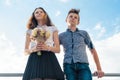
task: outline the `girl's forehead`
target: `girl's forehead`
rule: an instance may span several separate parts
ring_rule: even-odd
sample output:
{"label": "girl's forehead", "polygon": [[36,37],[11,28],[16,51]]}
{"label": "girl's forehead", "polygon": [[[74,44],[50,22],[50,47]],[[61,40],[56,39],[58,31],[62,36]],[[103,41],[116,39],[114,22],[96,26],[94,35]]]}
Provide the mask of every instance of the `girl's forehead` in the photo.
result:
{"label": "girl's forehead", "polygon": [[42,9],[41,9],[36,9],[35,12],[40,11],[44,12],[43,11]]}

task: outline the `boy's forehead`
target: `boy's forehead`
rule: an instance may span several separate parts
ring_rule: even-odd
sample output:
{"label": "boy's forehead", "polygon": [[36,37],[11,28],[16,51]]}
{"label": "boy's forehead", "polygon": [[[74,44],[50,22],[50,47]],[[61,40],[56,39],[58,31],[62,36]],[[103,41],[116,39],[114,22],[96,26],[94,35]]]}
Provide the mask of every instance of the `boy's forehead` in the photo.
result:
{"label": "boy's forehead", "polygon": [[80,16],[78,14],[74,13],[69,13],[68,16],[72,15],[76,16]]}

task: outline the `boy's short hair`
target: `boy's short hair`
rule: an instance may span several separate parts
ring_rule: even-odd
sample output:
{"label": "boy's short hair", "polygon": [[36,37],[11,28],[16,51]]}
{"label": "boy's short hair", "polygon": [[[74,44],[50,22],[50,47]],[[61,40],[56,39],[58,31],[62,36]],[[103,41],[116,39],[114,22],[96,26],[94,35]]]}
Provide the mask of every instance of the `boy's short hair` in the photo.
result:
{"label": "boy's short hair", "polygon": [[68,14],[73,13],[75,13],[79,15],[80,10],[78,9],[71,9],[68,13]]}
{"label": "boy's short hair", "polygon": [[80,10],[78,9],[71,9],[70,11],[69,9],[68,16],[70,13],[74,13],[78,15],[79,16],[78,20],[79,22],[80,18],[79,14]]}

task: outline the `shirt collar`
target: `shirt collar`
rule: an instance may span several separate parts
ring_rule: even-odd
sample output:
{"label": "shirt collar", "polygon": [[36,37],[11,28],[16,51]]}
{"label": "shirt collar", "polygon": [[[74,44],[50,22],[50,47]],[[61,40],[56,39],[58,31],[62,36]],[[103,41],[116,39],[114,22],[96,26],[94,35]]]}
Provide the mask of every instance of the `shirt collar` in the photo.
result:
{"label": "shirt collar", "polygon": [[[79,30],[80,29],[76,28],[75,32],[78,32]],[[65,31],[73,32],[69,29],[69,28]]]}

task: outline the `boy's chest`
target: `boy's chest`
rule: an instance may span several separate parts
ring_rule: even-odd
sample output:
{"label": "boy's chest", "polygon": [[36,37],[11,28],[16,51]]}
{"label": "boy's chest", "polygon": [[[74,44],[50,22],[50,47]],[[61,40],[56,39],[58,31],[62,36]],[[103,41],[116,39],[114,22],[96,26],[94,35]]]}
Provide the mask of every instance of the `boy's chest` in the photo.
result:
{"label": "boy's chest", "polygon": [[62,43],[65,44],[72,44],[70,43],[75,44],[83,44],[84,42],[84,37],[81,36],[81,35],[73,33],[69,34],[65,34],[63,38],[62,36]]}

